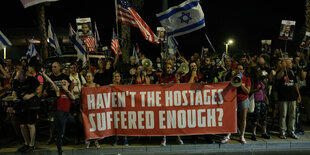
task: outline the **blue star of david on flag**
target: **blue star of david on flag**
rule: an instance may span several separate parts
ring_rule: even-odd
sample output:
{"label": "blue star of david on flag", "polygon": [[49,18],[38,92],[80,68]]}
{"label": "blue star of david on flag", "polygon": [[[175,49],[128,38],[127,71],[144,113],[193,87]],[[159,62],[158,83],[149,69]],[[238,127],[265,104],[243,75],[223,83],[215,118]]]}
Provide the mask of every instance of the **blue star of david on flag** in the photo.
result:
{"label": "blue star of david on flag", "polygon": [[189,22],[192,18],[190,16],[190,12],[186,13],[182,12],[182,15],[179,17],[178,17],[181,21],[181,23],[185,22],[187,25]]}
{"label": "blue star of david on flag", "polygon": [[200,5],[199,4],[199,0],[186,0],[186,1],[182,3],[179,5],[174,6],[163,12],[156,14],[157,17],[161,24],[165,29],[168,36],[178,36],[186,34],[192,32],[201,28],[205,26],[205,20],[203,11]]}

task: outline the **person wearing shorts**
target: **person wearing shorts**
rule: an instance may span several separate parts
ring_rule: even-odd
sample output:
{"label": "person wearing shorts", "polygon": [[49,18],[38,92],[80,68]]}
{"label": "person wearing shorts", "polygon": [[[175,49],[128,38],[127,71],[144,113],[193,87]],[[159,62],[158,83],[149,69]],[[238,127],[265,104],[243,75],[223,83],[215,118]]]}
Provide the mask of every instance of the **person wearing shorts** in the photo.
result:
{"label": "person wearing shorts", "polygon": [[[238,65],[236,69],[237,70],[232,71],[232,77],[237,76],[241,77],[242,84],[240,85],[242,86],[237,87],[237,105],[238,109],[237,110],[238,118],[238,122],[240,133],[240,142],[243,144],[247,143],[246,142],[244,135],[246,127],[247,114],[249,106],[249,95],[251,88],[251,82],[250,78],[244,75],[243,76],[244,70],[244,69],[243,65],[239,64]],[[230,140],[231,133],[230,133],[226,136],[225,136],[221,143],[225,143]]]}

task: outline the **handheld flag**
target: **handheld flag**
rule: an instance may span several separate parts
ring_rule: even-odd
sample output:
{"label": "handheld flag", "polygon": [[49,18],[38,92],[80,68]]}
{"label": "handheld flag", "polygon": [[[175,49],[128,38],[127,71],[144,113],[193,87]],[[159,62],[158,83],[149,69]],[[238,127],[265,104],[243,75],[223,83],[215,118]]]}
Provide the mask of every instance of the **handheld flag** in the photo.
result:
{"label": "handheld flag", "polygon": [[0,30],[0,50],[1,50],[8,46],[11,46],[12,44],[2,32]]}
{"label": "handheld flag", "polygon": [[[113,30],[112,39],[111,44],[111,48],[114,52],[116,56],[117,54],[117,50],[119,46],[119,41],[114,31],[114,28]],[[122,53],[120,49],[119,51],[119,55],[123,54]]]}
{"label": "handheld flag", "polygon": [[75,42],[74,39],[75,41],[75,37],[76,33],[74,29],[72,27],[70,23],[69,26],[69,39],[73,42]]}
{"label": "handheld flag", "polygon": [[88,51],[94,51],[94,53],[96,49],[95,48],[95,38],[93,37],[87,37],[89,38],[84,38],[84,42],[86,46],[88,49]]}
{"label": "handheld flag", "polygon": [[56,50],[56,54],[58,55],[62,55],[62,54],[59,44],[57,37],[55,33],[49,20],[48,21],[48,38],[50,45],[51,46]]}
{"label": "handheld flag", "polygon": [[35,48],[34,40],[32,39],[29,44],[28,46],[28,50],[27,51],[26,56],[32,58],[33,57],[37,57],[38,61],[40,58],[40,57],[36,49]]}
{"label": "handheld flag", "polygon": [[95,45],[97,49],[100,45],[100,40],[99,33],[97,27],[96,22],[94,22],[94,31]]}
{"label": "handheld flag", "polygon": [[168,36],[172,35],[174,36],[178,36],[192,32],[201,28],[205,26],[205,21],[204,14],[199,3],[199,0],[186,0],[186,1],[182,3],[179,5],[172,7],[165,11],[160,13],[156,14],[161,24],[166,30]]}
{"label": "handheld flag", "polygon": [[152,43],[158,44],[159,43],[158,38],[144,21],[139,15],[131,6],[128,2],[127,0],[117,0],[117,11],[116,9],[117,15],[118,21],[119,21],[125,24],[128,24],[135,27],[140,29],[145,39]]}
{"label": "handheld flag", "polygon": [[139,63],[139,59],[136,49],[135,45],[133,48],[133,52],[132,56],[136,57],[135,58],[135,64],[138,64]]}
{"label": "handheld flag", "polygon": [[83,68],[87,66],[87,54],[86,49],[83,45],[83,42],[78,36],[77,34],[75,37],[75,40],[74,47],[77,52],[77,59],[82,61],[83,62],[82,65]]}
{"label": "handheld flag", "polygon": [[59,1],[57,0],[20,0],[24,7],[25,8],[35,5],[41,3],[46,2],[50,2]]}
{"label": "handheld flag", "polygon": [[176,50],[178,45],[178,43],[174,37],[173,36],[169,36],[168,39],[168,48],[171,49]]}

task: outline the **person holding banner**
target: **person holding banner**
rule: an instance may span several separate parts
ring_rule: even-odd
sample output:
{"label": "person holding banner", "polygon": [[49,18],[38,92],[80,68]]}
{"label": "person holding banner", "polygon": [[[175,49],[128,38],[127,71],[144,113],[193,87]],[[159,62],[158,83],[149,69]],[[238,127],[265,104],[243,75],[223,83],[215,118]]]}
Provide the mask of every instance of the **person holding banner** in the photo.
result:
{"label": "person holding banner", "polygon": [[163,74],[162,75],[160,78],[159,83],[162,84],[176,83],[180,83],[178,79],[173,72],[172,73],[174,67],[173,66],[171,63],[166,63]]}
{"label": "person holding banner", "polygon": [[[246,127],[247,115],[248,110],[249,106],[249,98],[248,94],[250,93],[251,87],[251,79],[243,74],[244,73],[244,69],[243,65],[239,64],[238,65],[236,69],[232,71],[232,77],[238,76],[240,77],[242,82],[241,86],[237,87],[237,97],[238,117],[238,121],[240,133],[240,142],[243,144],[247,143],[244,137]],[[226,136],[225,136],[221,143],[225,143],[229,141],[230,139],[231,133],[230,133]]]}
{"label": "person holding banner", "polygon": [[[173,65],[169,63],[166,63],[164,70],[164,72],[162,76],[161,75],[159,82],[160,80],[160,84],[167,84],[180,83],[178,79],[172,71],[173,69]],[[161,146],[166,146],[166,136],[164,136],[161,142]],[[177,143],[182,145],[183,144],[184,144],[180,136],[177,136]]]}
{"label": "person holding banner", "polygon": [[214,83],[215,81],[215,77],[216,79],[218,74],[216,68],[212,65],[211,60],[212,59],[208,56],[206,57],[205,57],[203,65],[201,66],[202,76],[202,81],[205,83]]}
{"label": "person holding banner", "polygon": [[[94,78],[94,74],[93,73],[89,71],[89,72],[86,73],[86,83],[82,85],[84,86],[81,87],[85,88],[100,87],[100,85],[96,83],[93,82]],[[96,148],[100,148],[99,142],[97,138],[94,142],[95,142],[95,144]],[[89,148],[90,144],[91,141],[87,141],[86,139],[85,144],[86,142],[86,148]]]}
{"label": "person holding banner", "polygon": [[202,74],[199,72],[198,67],[196,63],[196,62],[193,61],[189,63],[189,69],[190,69],[189,73],[186,74],[184,78],[184,83],[198,83],[202,81]]}
{"label": "person holding banner", "polygon": [[[114,73],[113,71],[113,78],[112,76],[113,80],[113,83],[109,85],[112,86],[122,85],[121,78],[121,74],[119,72],[115,71]],[[116,146],[118,145],[119,137],[117,136],[115,136],[114,143],[111,145]],[[124,144],[125,146],[129,146],[129,142],[128,141],[127,136],[124,136]]]}

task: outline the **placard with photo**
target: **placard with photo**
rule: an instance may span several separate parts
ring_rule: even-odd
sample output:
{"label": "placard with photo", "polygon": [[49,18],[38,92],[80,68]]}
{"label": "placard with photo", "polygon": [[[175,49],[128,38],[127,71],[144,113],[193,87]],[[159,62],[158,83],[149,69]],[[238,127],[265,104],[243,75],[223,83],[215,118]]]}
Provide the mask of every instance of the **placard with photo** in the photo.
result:
{"label": "placard with photo", "polygon": [[164,27],[157,27],[157,35],[160,41],[166,41],[165,38],[166,35]]}
{"label": "placard with photo", "polygon": [[306,32],[304,37],[300,45],[300,48],[305,49],[309,49],[310,43],[310,32]]}
{"label": "placard with photo", "polygon": [[292,40],[293,38],[294,30],[296,22],[297,21],[282,20],[281,24],[280,33],[279,39],[284,40]]}
{"label": "placard with photo", "polygon": [[76,19],[77,31],[79,38],[84,38],[93,37],[91,22],[91,18],[78,18]]}

